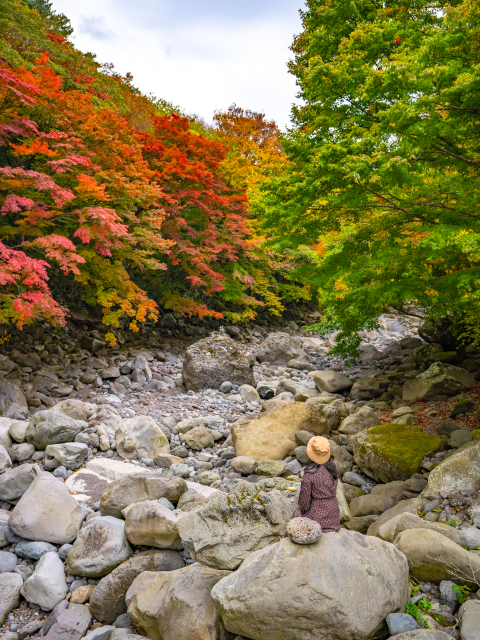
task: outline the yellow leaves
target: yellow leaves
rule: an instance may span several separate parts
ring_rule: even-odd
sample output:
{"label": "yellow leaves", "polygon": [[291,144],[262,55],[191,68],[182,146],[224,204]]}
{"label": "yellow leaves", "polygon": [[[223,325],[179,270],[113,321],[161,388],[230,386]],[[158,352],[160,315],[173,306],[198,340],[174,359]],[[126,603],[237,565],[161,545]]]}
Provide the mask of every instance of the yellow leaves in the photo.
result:
{"label": "yellow leaves", "polygon": [[346,284],[342,282],[342,280],[344,276],[340,278],[334,283],[333,290],[339,292],[337,296],[335,297],[339,298],[342,298],[345,294],[349,292],[349,288]]}
{"label": "yellow leaves", "polygon": [[106,333],[104,337],[108,347],[113,347],[117,345],[117,341],[115,335],[111,333]]}
{"label": "yellow leaves", "polygon": [[457,234],[456,238],[458,238],[464,235],[467,235],[473,231],[471,229],[468,231],[464,229],[463,229]]}
{"label": "yellow leaves", "polygon": [[425,292],[426,295],[431,296],[438,296],[438,292],[437,292],[433,289],[427,289]]}
{"label": "yellow leaves", "polygon": [[393,127],[393,129],[396,125],[396,123],[391,123],[393,122],[389,123],[389,126]]}

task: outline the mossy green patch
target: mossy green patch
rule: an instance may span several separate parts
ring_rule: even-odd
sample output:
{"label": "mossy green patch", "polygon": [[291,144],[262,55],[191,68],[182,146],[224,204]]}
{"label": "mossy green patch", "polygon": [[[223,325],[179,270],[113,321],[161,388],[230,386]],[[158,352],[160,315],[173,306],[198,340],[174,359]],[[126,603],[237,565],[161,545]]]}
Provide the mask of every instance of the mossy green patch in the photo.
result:
{"label": "mossy green patch", "polygon": [[472,431],[472,440],[480,440],[480,428]]}
{"label": "mossy green patch", "polygon": [[380,482],[390,482],[396,480],[406,480],[419,470],[423,458],[440,450],[446,441],[444,437],[425,434],[419,425],[394,424],[378,425],[358,434],[354,441],[354,459],[358,466],[368,475]]}

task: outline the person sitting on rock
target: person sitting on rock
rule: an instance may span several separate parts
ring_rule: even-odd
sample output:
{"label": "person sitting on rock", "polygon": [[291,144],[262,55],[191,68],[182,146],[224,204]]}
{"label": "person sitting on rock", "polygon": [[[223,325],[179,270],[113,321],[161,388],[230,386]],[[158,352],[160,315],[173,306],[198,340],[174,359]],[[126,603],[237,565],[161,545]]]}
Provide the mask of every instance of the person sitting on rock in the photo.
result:
{"label": "person sitting on rock", "polygon": [[330,444],[326,438],[318,436],[310,439],[307,446],[307,454],[311,461],[305,469],[301,486],[298,505],[293,514],[292,518],[303,517],[308,518],[317,522],[321,525],[323,532],[337,532],[340,528],[340,513],[336,494],[338,479],[340,474],[336,464],[330,455]]}

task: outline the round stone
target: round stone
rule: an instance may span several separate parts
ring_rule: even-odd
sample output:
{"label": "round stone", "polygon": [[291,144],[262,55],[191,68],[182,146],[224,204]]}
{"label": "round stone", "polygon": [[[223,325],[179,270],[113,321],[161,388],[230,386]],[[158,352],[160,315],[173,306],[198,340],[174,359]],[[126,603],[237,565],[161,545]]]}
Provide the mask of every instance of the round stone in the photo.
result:
{"label": "round stone", "polygon": [[317,541],[321,537],[322,533],[321,525],[317,522],[308,518],[298,517],[290,520],[287,526],[287,534],[291,540],[297,544],[311,544]]}

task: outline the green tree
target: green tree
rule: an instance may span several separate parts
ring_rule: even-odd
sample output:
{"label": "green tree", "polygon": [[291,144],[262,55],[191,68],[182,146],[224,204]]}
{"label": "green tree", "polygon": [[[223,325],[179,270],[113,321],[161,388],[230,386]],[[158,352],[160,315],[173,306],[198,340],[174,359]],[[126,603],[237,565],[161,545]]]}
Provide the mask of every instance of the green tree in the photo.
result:
{"label": "green tree", "polygon": [[375,326],[375,319],[387,305],[399,308],[412,301],[426,308],[430,317],[449,316],[468,325],[470,333],[480,341],[480,185],[480,7],[478,0],[429,1],[423,0],[384,1],[370,0],[307,0],[302,33],[294,40],[290,71],[296,76],[303,104],[293,109],[293,125],[282,142],[290,163],[286,177],[273,178],[262,200],[266,228],[274,244],[321,247],[321,266],[296,275],[321,288],[327,324],[342,329],[340,350],[355,347],[355,330]]}

